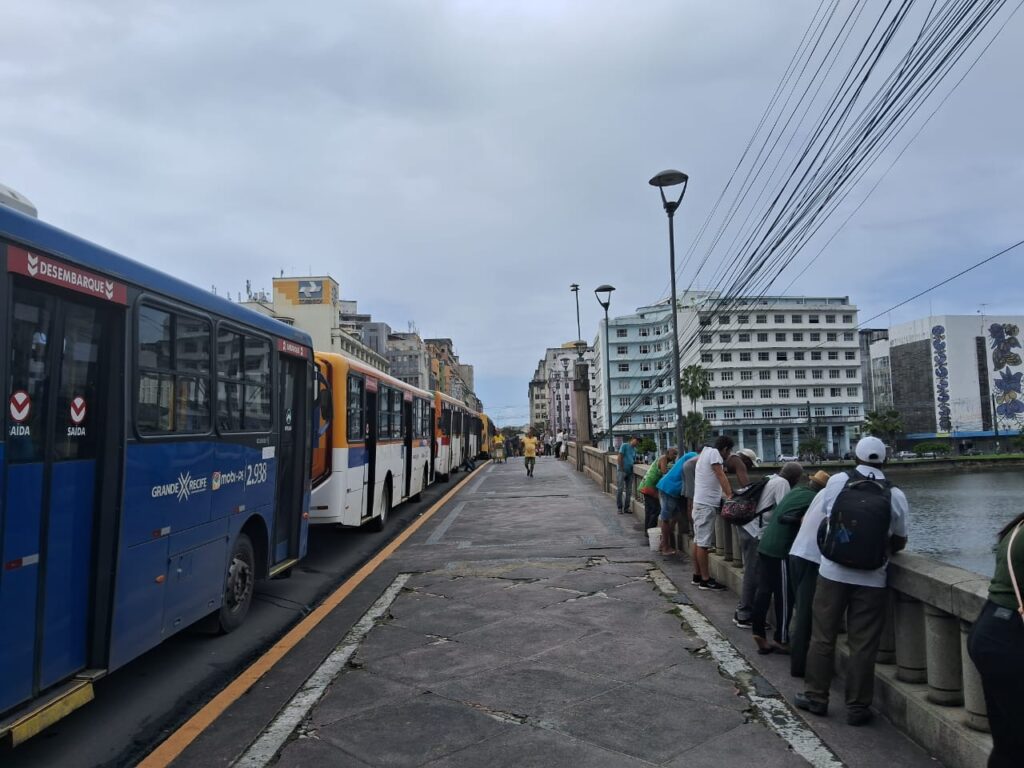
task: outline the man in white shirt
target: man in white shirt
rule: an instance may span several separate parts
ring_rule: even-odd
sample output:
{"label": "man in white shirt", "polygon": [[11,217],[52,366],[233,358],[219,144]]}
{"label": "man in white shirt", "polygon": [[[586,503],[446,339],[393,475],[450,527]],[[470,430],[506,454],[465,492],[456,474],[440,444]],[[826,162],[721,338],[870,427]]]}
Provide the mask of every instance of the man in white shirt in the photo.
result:
{"label": "man in white shirt", "polygon": [[720,591],[726,589],[709,575],[708,552],[713,542],[715,521],[722,499],[732,498],[732,490],[725,473],[724,463],[730,454],[734,444],[730,437],[723,435],[717,438],[714,447],[704,447],[696,462],[693,503],[693,519],[694,531],[693,558],[700,575],[699,589],[704,590]]}
{"label": "man in white shirt", "polygon": [[734,616],[734,622],[738,627],[748,629],[752,627],[751,619],[758,580],[758,547],[762,533],[771,520],[772,510],[786,495],[799,480],[803,473],[803,468],[799,463],[789,462],[784,465],[778,474],[771,475],[760,496],[757,507],[759,516],[740,528],[738,535],[742,555],[743,573],[741,592]]}
{"label": "man in white shirt", "polygon": [[[819,715],[827,715],[829,690],[834,673],[835,642],[845,614],[847,622],[847,642],[849,650],[846,678],[847,723],[851,725],[864,725],[874,717],[870,709],[873,698],[874,666],[886,617],[888,594],[886,586],[888,554],[898,552],[906,546],[909,508],[905,495],[897,487],[889,487],[890,516],[885,561],[880,567],[868,570],[842,566],[821,553],[819,575],[814,597],[811,639],[806,662],[806,690],[795,698],[796,706]],[[847,473],[836,473],[809,508],[790,554],[805,558],[810,550],[809,534],[813,530],[816,544],[817,527],[810,528],[828,518],[837,499],[852,479]],[[854,450],[858,461],[855,472],[862,477],[885,482],[881,468],[886,458],[886,447],[880,439],[868,436],[861,439]]]}

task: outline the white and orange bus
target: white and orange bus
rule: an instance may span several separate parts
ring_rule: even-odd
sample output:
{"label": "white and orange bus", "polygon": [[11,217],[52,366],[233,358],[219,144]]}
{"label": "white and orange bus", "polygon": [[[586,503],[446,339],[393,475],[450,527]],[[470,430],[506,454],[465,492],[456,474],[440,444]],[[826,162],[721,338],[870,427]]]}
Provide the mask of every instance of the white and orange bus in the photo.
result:
{"label": "white and orange bus", "polygon": [[337,354],[317,352],[315,358],[321,390],[321,435],[313,456],[310,524],[366,525],[377,530],[382,530],[392,509],[407,500],[416,500],[431,481],[435,443],[431,438],[435,428],[435,395],[402,382],[368,365]]}
{"label": "white and orange bus", "polygon": [[444,482],[465,463],[467,457],[475,458],[486,453],[485,432],[486,417],[470,409],[463,403],[449,396],[439,392],[434,392],[435,418],[435,453],[434,458],[435,476],[440,482]]}

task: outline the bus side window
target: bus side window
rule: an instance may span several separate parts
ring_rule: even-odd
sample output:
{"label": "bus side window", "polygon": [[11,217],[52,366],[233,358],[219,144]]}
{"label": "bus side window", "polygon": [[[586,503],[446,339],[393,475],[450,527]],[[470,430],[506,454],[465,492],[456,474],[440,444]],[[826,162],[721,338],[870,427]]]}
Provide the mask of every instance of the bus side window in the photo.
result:
{"label": "bus side window", "polygon": [[346,412],[347,420],[347,437],[350,442],[360,442],[364,440],[365,409],[364,388],[364,379],[349,374],[347,385]]}

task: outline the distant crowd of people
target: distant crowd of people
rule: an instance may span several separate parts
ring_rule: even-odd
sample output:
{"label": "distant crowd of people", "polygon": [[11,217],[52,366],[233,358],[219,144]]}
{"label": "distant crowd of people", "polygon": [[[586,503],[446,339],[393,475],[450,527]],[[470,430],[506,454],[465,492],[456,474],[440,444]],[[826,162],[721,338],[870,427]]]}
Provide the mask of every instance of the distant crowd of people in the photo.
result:
{"label": "distant crowd of people", "polygon": [[[744,568],[742,584],[732,621],[740,628],[750,628],[757,653],[788,653],[791,675],[805,678],[805,689],[794,698],[795,706],[816,715],[828,715],[836,641],[845,620],[848,656],[845,684],[846,722],[863,726],[873,718],[874,668],[886,620],[888,602],[887,569],[890,556],[907,546],[909,505],[905,494],[885,477],[886,446],[878,437],[864,437],[854,446],[855,468],[831,475],[819,470],[805,479],[802,465],[788,461],[778,471],[752,484],[747,473],[760,463],[751,449],[734,450],[733,439],[722,435],[713,445],[680,456],[676,448],[668,448],[649,468],[637,487],[644,500],[645,529],[660,527],[662,555],[675,555],[674,532],[685,529],[692,533],[692,582],[699,590],[720,591],[725,588],[710,575],[709,560],[719,515],[737,526]],[[967,649],[981,675],[994,744],[989,768],[1024,765],[1024,702],[1018,693],[1024,686],[1024,512],[1000,531],[988,601],[972,628]],[[616,504],[620,512],[629,514],[637,439],[626,439],[619,449]],[[774,605],[773,630],[769,637],[768,611]],[[728,477],[736,476],[736,490]]]}
{"label": "distant crowd of people", "polygon": [[522,457],[526,460],[527,475],[532,477],[537,455],[554,456],[561,460],[566,460],[568,455],[569,436],[560,430],[554,436],[546,434],[538,437],[531,428],[523,435],[513,435],[506,437],[499,432],[492,440],[491,455],[492,461],[500,463],[506,462],[508,457]]}

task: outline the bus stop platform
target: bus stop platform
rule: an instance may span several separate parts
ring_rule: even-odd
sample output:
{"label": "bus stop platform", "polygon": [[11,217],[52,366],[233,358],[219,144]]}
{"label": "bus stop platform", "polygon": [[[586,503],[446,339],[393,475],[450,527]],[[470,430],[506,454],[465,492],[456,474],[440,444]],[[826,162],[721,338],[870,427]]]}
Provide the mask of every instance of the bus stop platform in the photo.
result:
{"label": "bus stop platform", "polygon": [[730,623],[736,595],[697,591],[688,560],[653,553],[635,518],[617,513],[614,502],[565,462],[541,457],[533,478],[526,476],[521,460],[483,466],[338,606],[180,754],[173,765],[306,766],[517,766],[687,766],[877,766],[884,763],[915,768],[940,764],[880,717],[863,729],[846,726],[841,691],[833,691],[834,715],[812,719],[789,705],[801,682],[789,677],[786,657],[757,657],[750,636]]}

